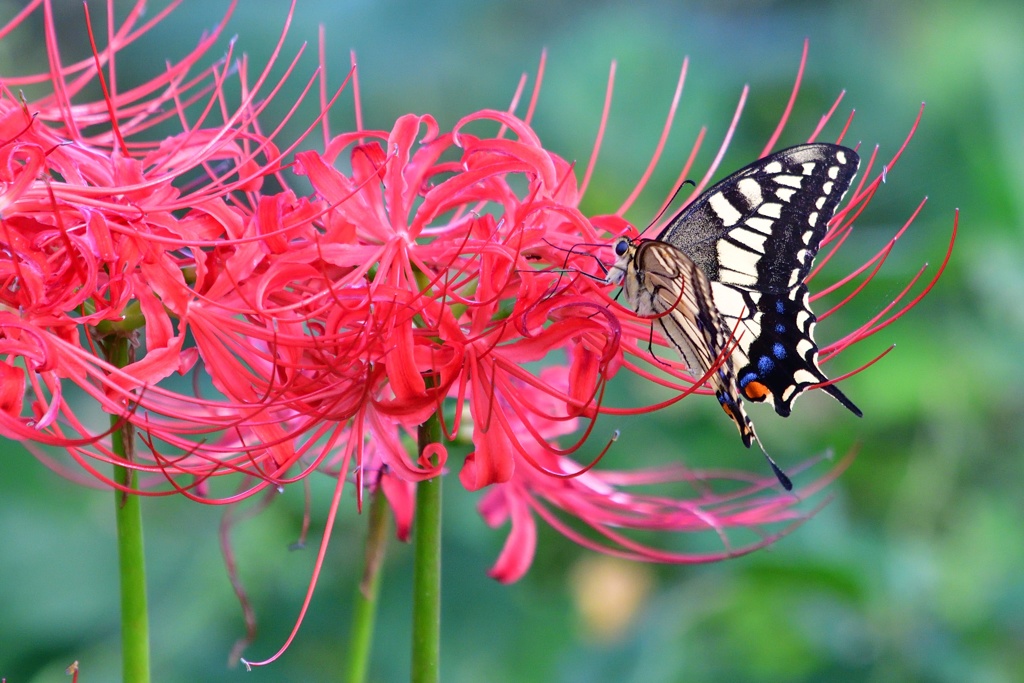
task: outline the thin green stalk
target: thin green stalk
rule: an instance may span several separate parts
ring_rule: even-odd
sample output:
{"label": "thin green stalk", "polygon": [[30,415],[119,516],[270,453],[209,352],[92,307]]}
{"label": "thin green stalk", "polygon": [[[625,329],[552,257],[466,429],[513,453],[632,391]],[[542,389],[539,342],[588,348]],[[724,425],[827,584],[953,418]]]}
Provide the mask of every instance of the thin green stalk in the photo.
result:
{"label": "thin green stalk", "polygon": [[364,574],[355,598],[352,628],[347,652],[348,656],[345,677],[346,683],[363,683],[366,679],[376,617],[381,570],[386,546],[388,519],[388,506],[382,490],[378,486],[372,495],[369,516],[369,525],[366,546]]}
{"label": "thin green stalk", "polygon": [[[150,683],[150,649],[144,549],[140,497],[115,490],[115,512],[120,578],[123,680],[127,683]],[[132,427],[115,416],[111,416],[113,453],[130,461],[133,454],[133,440]],[[107,357],[112,364],[122,368],[130,362],[129,339],[121,337],[111,339]],[[126,467],[114,466],[114,481],[123,486],[132,486],[133,471]]]}
{"label": "thin green stalk", "polygon": [[[417,483],[414,537],[412,666],[411,679],[414,683],[437,683],[439,679],[440,629],[441,529],[441,476]],[[435,414],[419,427],[419,450],[422,455],[427,445],[440,442],[440,422]]]}

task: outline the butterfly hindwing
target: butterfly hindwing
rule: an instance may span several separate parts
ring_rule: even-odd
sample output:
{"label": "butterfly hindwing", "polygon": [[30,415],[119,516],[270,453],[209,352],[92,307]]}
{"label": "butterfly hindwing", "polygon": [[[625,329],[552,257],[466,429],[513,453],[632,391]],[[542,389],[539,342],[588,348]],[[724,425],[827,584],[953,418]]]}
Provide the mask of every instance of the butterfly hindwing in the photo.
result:
{"label": "butterfly hindwing", "polygon": [[[772,399],[777,414],[789,416],[794,399],[808,386],[828,381],[818,365],[818,348],[813,335],[816,319],[810,308],[804,283],[828,224],[856,174],[860,159],[854,151],[842,146],[818,143],[788,148],[753,163],[713,186],[673,218],[657,239],[677,247],[698,264],[713,283],[714,301],[727,323],[740,326],[741,334],[736,352],[737,380],[742,396],[753,401]],[[858,416],[860,410],[834,385],[826,384],[822,387]]]}

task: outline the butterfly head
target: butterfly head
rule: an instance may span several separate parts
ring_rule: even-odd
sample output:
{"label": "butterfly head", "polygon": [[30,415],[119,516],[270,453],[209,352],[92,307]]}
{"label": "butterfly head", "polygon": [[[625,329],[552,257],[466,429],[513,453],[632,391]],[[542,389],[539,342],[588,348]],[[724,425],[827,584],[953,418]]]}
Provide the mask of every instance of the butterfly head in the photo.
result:
{"label": "butterfly head", "polygon": [[616,257],[616,261],[608,270],[605,280],[606,284],[620,284],[625,277],[634,254],[636,247],[633,241],[627,237],[619,237],[612,247]]}

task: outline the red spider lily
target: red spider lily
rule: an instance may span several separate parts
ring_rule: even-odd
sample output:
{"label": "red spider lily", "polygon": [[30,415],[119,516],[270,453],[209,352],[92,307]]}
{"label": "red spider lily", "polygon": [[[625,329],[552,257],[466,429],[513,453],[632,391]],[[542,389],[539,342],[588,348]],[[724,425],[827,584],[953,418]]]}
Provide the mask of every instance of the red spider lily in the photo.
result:
{"label": "red spider lily", "polygon": [[[134,459],[128,466],[150,472],[197,475],[229,470],[252,466],[253,458],[239,444],[263,440],[260,450],[284,461],[294,450],[289,434],[262,405],[248,405],[229,394],[218,400],[206,400],[168,388],[168,381],[194,367],[202,351],[186,346],[193,298],[202,290],[219,295],[209,275],[219,261],[202,250],[236,235],[231,252],[260,240],[247,236],[265,177],[280,174],[283,152],[255,121],[279,85],[268,82],[269,65],[250,83],[244,58],[228,58],[198,69],[197,65],[222,32],[223,22],[188,55],[147,84],[125,91],[117,89],[115,55],[162,19],[173,6],[140,26],[144,2],[138,2],[119,28],[110,25],[108,46],[86,61],[66,66],[60,62],[50,3],[41,0],[31,4],[0,31],[5,36],[33,11],[42,10],[50,69],[41,75],[0,79],[0,153],[3,157],[0,232],[5,248],[0,267],[3,279],[2,336],[6,400],[0,421],[4,435],[66,450],[86,471],[109,486],[113,483],[89,461],[112,462],[123,460],[111,452],[106,438],[109,428],[94,429],[79,420],[67,396],[85,392],[107,412],[137,426],[154,457]],[[115,368],[103,358],[104,335],[126,333],[145,327],[137,359],[124,368]],[[27,103],[14,94],[15,88],[49,82],[53,94]],[[180,133],[151,142],[146,133],[166,120],[180,122]],[[232,110],[223,89],[229,78],[241,82],[243,97]],[[98,81],[105,96],[100,102],[75,102],[86,86]],[[159,446],[178,452],[172,462],[159,455]],[[306,203],[293,197],[292,211],[301,213]],[[53,461],[53,465],[73,477],[78,473]],[[279,194],[272,201],[283,207],[288,197]],[[149,489],[154,483],[141,479],[140,489]]]}
{"label": "red spider lily", "polygon": [[[490,487],[480,505],[487,522],[512,521],[509,543],[491,574],[506,582],[522,576],[533,557],[535,515],[587,546],[630,557],[665,562],[707,561],[761,547],[782,531],[767,531],[762,541],[733,548],[724,533],[731,528],[787,525],[804,518],[796,497],[767,491],[772,479],[718,471],[698,473],[679,468],[619,473],[593,468],[597,453],[574,460],[599,417],[654,410],[703,389],[703,380],[650,346],[666,347],[647,321],[610,302],[597,257],[577,250],[632,229],[622,217],[648,179],[647,173],[616,215],[587,217],[578,208],[597,153],[580,182],[573,164],[545,149],[526,119],[498,111],[477,111],[443,132],[431,116],[404,115],[387,131],[361,130],[329,136],[323,153],[282,151],[255,120],[280,85],[267,83],[267,68],[250,84],[244,62],[195,68],[221,28],[155,81],[123,93],[113,77],[116,52],[146,29],[134,11],[92,61],[64,67],[59,60],[48,3],[43,0],[51,69],[39,78],[0,81],[3,270],[2,344],[4,381],[0,430],[9,437],[66,449],[79,466],[107,485],[115,485],[94,464],[116,462],[143,473],[132,490],[148,494],[180,493],[204,502],[231,502],[270,486],[285,485],[319,469],[338,477],[336,504],[348,475],[379,472],[404,534],[411,522],[411,483],[446,472],[448,448],[437,443],[425,454],[413,453],[403,438],[432,414],[441,415],[448,440],[468,433],[473,449],[458,468],[461,483],[472,490]],[[84,392],[108,413],[134,425],[142,443],[128,461],[110,452],[107,431],[83,424],[65,398]],[[625,409],[603,403],[605,384],[623,369],[650,378],[676,394],[661,404]],[[726,551],[704,556],[668,553],[628,538],[629,530],[720,532]],[[869,166],[827,240],[838,249],[881,182]],[[920,299],[931,285],[904,302],[902,298],[822,352],[828,357],[883,328]],[[102,358],[102,335],[140,328],[145,332],[134,361],[120,369]],[[284,184],[290,171],[306,176],[315,192],[309,197],[263,191],[262,179],[272,175]],[[24,104],[11,95],[12,86],[45,79],[54,82],[53,96]],[[636,493],[635,487],[691,481],[695,492],[676,498]],[[893,245],[838,285],[863,290]],[[206,485],[216,476],[242,474],[245,490],[218,497]],[[155,122],[178,118],[182,132],[157,143],[145,138]],[[103,101],[72,104],[86,83],[102,79]],[[230,109],[223,88],[228,77],[241,79],[243,100]],[[713,176],[739,118],[735,119],[697,191]],[[701,132],[680,177],[687,176],[705,135]],[[682,76],[665,125],[667,136],[682,87]],[[559,444],[580,425],[585,431],[572,446]],[[188,388],[181,374],[210,377]],[[839,472],[835,470],[804,490],[813,492]]]}

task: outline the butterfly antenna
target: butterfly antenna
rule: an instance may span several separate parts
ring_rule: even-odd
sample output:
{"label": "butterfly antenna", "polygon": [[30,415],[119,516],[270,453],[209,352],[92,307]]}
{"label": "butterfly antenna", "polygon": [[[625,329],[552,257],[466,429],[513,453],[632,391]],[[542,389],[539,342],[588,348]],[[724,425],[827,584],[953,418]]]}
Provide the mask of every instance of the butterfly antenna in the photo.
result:
{"label": "butterfly antenna", "polygon": [[543,238],[542,241],[550,247],[558,251],[566,252],[565,259],[561,270],[567,272],[575,272],[593,279],[601,279],[582,271],[572,271],[568,266],[569,259],[574,255],[584,256],[592,259],[600,270],[607,275],[608,271],[608,267],[595,255],[584,250],[576,251],[580,247],[605,247],[605,244],[578,243],[569,248],[559,246]]}
{"label": "butterfly antenna", "polygon": [[792,491],[793,485],[791,481],[765,449],[759,438],[755,437],[758,445],[771,468],[780,483],[786,491]]}
{"label": "butterfly antenna", "polygon": [[683,187],[687,185],[696,187],[696,183],[692,180],[688,179],[680,183],[673,192],[671,197],[641,233],[641,235],[645,233],[662,219],[668,210],[675,202]]}

